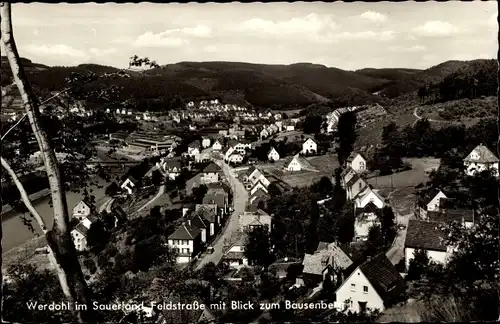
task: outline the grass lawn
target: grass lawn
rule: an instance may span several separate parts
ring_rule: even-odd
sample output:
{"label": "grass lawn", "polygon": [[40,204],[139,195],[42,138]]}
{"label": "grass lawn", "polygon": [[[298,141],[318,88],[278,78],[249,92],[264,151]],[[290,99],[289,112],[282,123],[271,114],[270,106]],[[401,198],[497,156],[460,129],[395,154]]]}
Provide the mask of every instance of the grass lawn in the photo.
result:
{"label": "grass lawn", "polygon": [[439,166],[439,159],[431,158],[412,158],[410,159],[404,159],[412,165],[412,169],[390,175],[374,177],[367,179],[368,183],[372,185],[377,189],[394,189],[406,187],[414,187],[421,183],[424,183],[430,179],[426,173],[430,170]]}
{"label": "grass lawn", "polygon": [[12,265],[21,264],[30,264],[34,265],[38,269],[53,269],[52,265],[47,255],[45,254],[35,254],[35,249],[44,247],[46,244],[45,237],[40,236],[31,239],[24,243],[2,254],[2,270],[6,269]]}

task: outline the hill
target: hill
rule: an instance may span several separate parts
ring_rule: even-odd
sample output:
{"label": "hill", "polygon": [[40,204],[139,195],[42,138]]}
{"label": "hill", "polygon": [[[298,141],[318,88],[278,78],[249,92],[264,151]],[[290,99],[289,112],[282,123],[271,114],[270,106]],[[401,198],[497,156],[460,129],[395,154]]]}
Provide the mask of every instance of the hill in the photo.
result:
{"label": "hill", "polygon": [[[422,85],[439,83],[447,76],[462,68],[476,69],[484,59],[469,62],[449,61],[425,70],[411,69],[364,69],[356,71],[347,71],[318,64],[300,63],[285,65],[276,65],[235,62],[182,62],[168,65],[142,73],[131,71],[127,71],[131,77],[112,81],[123,87],[123,97],[141,103],[140,108],[154,110],[171,108],[171,102],[175,101],[180,108],[185,101],[212,98],[219,98],[225,102],[249,105],[259,108],[270,108],[278,110],[297,109],[314,106],[338,107],[344,105],[359,105],[377,102],[385,103],[388,98],[397,98],[402,95],[416,92]],[[23,59],[27,73],[34,87],[48,91],[63,89],[65,78],[73,72],[84,73],[89,70],[99,74],[118,72],[114,67],[92,64],[86,64],[70,67],[49,67]],[[8,85],[8,67],[2,57],[2,80]]]}

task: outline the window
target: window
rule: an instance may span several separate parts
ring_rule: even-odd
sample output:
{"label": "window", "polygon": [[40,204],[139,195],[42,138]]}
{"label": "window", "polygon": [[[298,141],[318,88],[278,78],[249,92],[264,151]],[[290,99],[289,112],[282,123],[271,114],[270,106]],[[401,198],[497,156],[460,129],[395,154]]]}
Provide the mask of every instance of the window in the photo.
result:
{"label": "window", "polygon": [[365,163],[364,162],[360,162],[360,169],[363,170],[365,169]]}
{"label": "window", "polygon": [[351,289],[350,290],[354,292],[355,290],[356,292],[356,285],[355,284],[351,284]]}
{"label": "window", "polygon": [[368,286],[363,286],[363,293],[367,294],[368,292]]}

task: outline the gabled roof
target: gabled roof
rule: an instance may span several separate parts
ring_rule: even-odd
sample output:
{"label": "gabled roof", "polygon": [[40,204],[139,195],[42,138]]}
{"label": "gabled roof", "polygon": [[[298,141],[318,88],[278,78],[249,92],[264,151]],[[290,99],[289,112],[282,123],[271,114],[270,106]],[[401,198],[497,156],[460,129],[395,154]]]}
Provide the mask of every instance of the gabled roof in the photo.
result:
{"label": "gabled roof", "polygon": [[359,266],[359,268],[375,289],[380,297],[385,301],[392,291],[398,288],[404,287],[404,281],[400,274],[384,253],[381,253],[370,260],[368,260]]}
{"label": "gabled roof", "polygon": [[380,210],[374,203],[370,201],[365,207],[361,208],[356,208],[355,206],[355,216],[366,213],[373,213],[377,215],[379,214]]}
{"label": "gabled roof", "polygon": [[[434,188],[432,188],[432,189],[422,196],[420,196],[418,200],[418,204],[423,207],[427,207],[427,206],[438,194],[441,190]],[[442,199],[440,200],[440,204],[441,206]]]}
{"label": "gabled roof", "polygon": [[164,162],[168,170],[172,170],[172,169],[176,168],[180,170],[182,167],[182,165],[180,161],[179,160],[175,160],[167,159],[169,160],[165,160]]}
{"label": "gabled roof", "polygon": [[213,211],[213,209],[203,208],[201,208],[197,210],[194,212],[202,217],[210,223],[216,223],[217,221],[217,217],[216,212]]}
{"label": "gabled roof", "polygon": [[311,141],[316,144],[316,143],[313,138],[309,137],[304,141],[304,143],[302,144],[308,143],[306,142]]}
{"label": "gabled roof", "polygon": [[385,199],[370,185],[363,190],[363,191],[359,193],[358,194],[355,198],[358,199],[362,200],[363,199],[371,193],[373,193],[380,201],[385,202]]}
{"label": "gabled roof", "polygon": [[272,151],[273,153],[273,151],[279,154],[275,148],[273,147],[272,146],[268,152],[268,156]]}
{"label": "gabled roof", "polygon": [[473,222],[474,218],[474,209],[465,209],[461,208],[459,209],[441,209],[438,211],[431,211],[427,212],[427,216],[430,221],[435,222],[443,223],[447,223],[455,221],[461,223],[462,221],[469,222]]}
{"label": "gabled roof", "polygon": [[361,154],[356,152],[352,152],[346,160],[347,162],[351,162],[359,155],[365,160],[366,160]]}
{"label": "gabled roof", "polygon": [[325,256],[326,255],[318,253],[312,254],[307,254],[307,252],[304,256],[302,264],[303,266],[303,273],[306,274],[321,275],[325,269],[325,268],[329,266],[329,262],[328,264],[322,264],[322,261]]}
{"label": "gabled roof", "polygon": [[268,192],[267,194],[262,188],[260,188],[255,191],[255,192],[252,196],[252,198],[257,197],[257,198],[261,197],[265,197],[268,196]]}
{"label": "gabled roof", "polygon": [[237,140],[231,139],[230,140],[229,139],[227,143],[227,147],[230,147],[228,148],[236,146],[239,142]]}
{"label": "gabled roof", "polygon": [[419,220],[410,220],[408,224],[405,245],[405,247],[417,249],[421,249],[439,251],[446,251],[447,249],[443,242],[444,236],[442,232],[437,228],[438,223]]}
{"label": "gabled roof", "polygon": [[205,229],[209,227],[209,222],[200,215],[195,213],[189,218],[191,222],[191,225],[200,229]]}
{"label": "gabled roof", "polygon": [[353,185],[359,180],[361,179],[366,185],[366,182],[361,176],[356,173],[357,174],[354,174],[352,178],[346,183],[346,187],[350,187],[349,188]]}
{"label": "gabled roof", "polygon": [[74,229],[75,230],[79,232],[84,236],[86,236],[89,230],[84,224],[80,222]]}
{"label": "gabled roof", "polygon": [[350,172],[354,172],[352,173],[357,174],[357,172],[349,166],[347,166],[341,173],[341,177],[343,178]]}
{"label": "gabled roof", "polygon": [[204,168],[202,172],[205,173],[217,173],[222,172],[221,168],[216,164],[213,162],[212,162]]}
{"label": "gabled roof", "polygon": [[210,183],[206,184],[206,185],[208,189],[207,193],[208,193],[212,190],[221,190],[225,192],[227,194],[229,194],[231,191],[230,187],[226,184],[222,182],[217,182],[213,183]]}
{"label": "gabled roof", "polygon": [[[464,159],[465,162],[469,162],[490,163],[494,163],[499,162],[499,160],[485,145],[481,144],[480,144]],[[479,155],[479,159],[472,159],[471,157],[473,153],[475,153]]]}
{"label": "gabled roof", "polygon": [[286,168],[294,159],[300,164],[303,169],[311,170],[315,170],[316,169],[312,166],[308,160],[300,156],[300,154],[296,154],[296,155],[287,158],[284,163],[284,167]]}
{"label": "gabled roof", "polygon": [[200,148],[201,146],[201,144],[199,140],[196,140],[192,142],[187,146],[190,148]]}
{"label": "gabled roof", "polygon": [[189,225],[185,223],[178,227],[176,231],[170,235],[168,239],[177,240],[194,240],[201,232],[201,230],[197,227]]}
{"label": "gabled roof", "polygon": [[226,204],[226,198],[224,194],[216,193],[207,193],[203,198],[202,202],[204,203],[202,204],[215,204],[220,208],[224,208]]}
{"label": "gabled roof", "polygon": [[245,174],[247,177],[251,175],[257,168],[255,166],[251,166],[245,173]]}

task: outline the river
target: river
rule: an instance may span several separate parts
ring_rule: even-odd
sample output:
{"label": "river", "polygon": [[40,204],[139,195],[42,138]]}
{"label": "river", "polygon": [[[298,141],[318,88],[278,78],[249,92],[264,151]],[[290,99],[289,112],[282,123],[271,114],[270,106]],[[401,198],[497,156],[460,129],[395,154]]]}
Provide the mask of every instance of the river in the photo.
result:
{"label": "river", "polygon": [[[24,243],[35,236],[23,222],[20,213],[14,211],[10,211],[2,215],[3,237],[2,243],[3,247],[3,253]],[[35,200],[33,203],[36,210],[40,213],[41,217],[45,220],[47,227],[51,228],[53,221],[53,213],[52,209],[49,205],[49,196]],[[80,194],[72,192],[67,192],[66,196],[70,216],[71,218],[72,210],[80,201],[84,197]],[[96,198],[97,206],[105,197],[106,182],[99,178],[99,184],[105,186],[100,189],[95,186],[89,187],[93,189],[93,194]],[[39,227],[35,220],[27,214],[28,219],[32,219],[32,223],[36,233],[41,234]]]}

